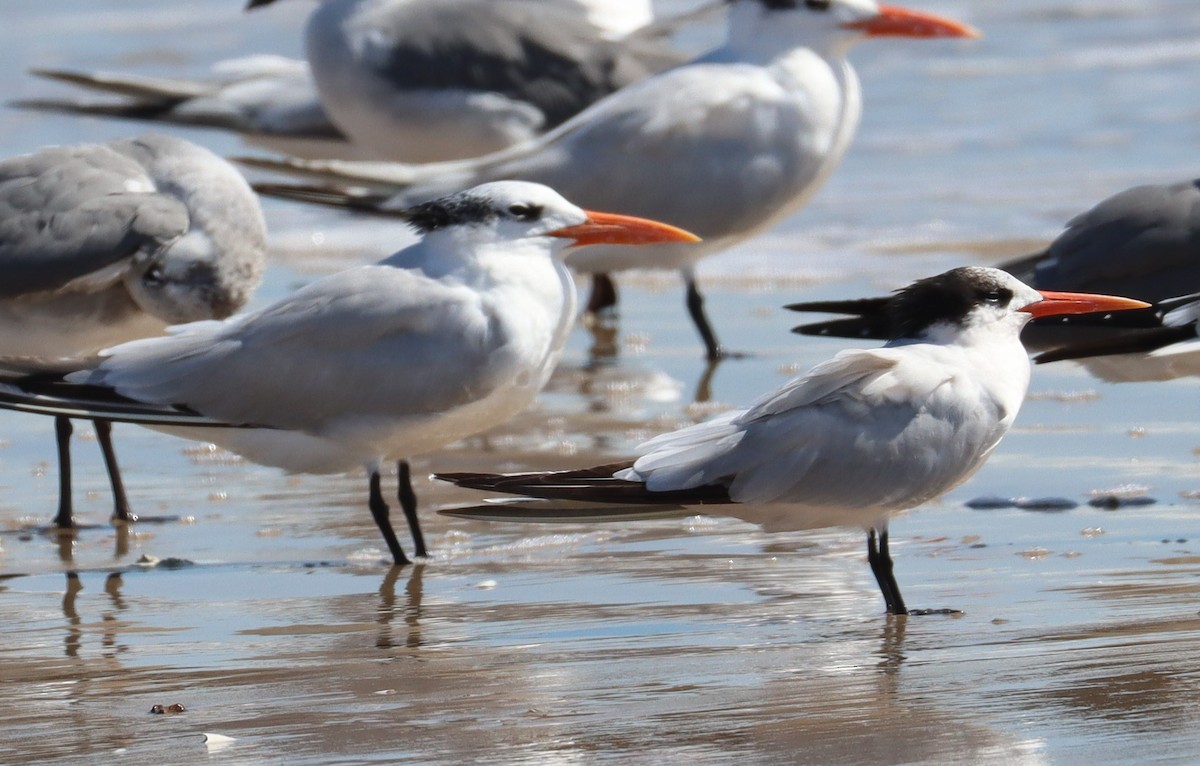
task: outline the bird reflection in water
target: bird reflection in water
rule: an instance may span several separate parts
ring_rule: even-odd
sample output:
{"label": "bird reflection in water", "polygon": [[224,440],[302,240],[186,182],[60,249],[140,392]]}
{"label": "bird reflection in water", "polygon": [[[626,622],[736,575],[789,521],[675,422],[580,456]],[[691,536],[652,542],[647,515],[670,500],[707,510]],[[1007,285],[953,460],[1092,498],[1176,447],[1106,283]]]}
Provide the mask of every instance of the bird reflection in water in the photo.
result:
{"label": "bird reflection in water", "polygon": [[[393,648],[402,646],[409,649],[416,649],[422,646],[420,618],[423,586],[424,563],[418,562],[409,569],[395,567],[389,568],[382,581],[379,590],[380,603],[377,612],[377,621],[380,626],[379,635],[375,645],[379,648]],[[396,602],[396,585],[401,573],[409,573],[405,589],[405,601],[403,607],[398,609]],[[403,615],[405,631],[402,641],[394,634],[393,622],[398,613]]]}
{"label": "bird reflection in water", "polygon": [[[116,614],[127,609],[127,605],[120,591],[123,585],[122,573],[112,572],[105,578],[104,591],[110,599],[111,607],[102,612],[100,620],[102,656],[111,659],[128,650],[128,645],[118,643],[119,628],[125,624]],[[84,590],[84,586],[77,572],[67,572],[66,577],[66,586],[62,602],[62,610],[67,622],[66,633],[64,639],[64,652],[67,657],[78,658],[82,649],[84,632],[83,622],[77,607],[79,593]]]}

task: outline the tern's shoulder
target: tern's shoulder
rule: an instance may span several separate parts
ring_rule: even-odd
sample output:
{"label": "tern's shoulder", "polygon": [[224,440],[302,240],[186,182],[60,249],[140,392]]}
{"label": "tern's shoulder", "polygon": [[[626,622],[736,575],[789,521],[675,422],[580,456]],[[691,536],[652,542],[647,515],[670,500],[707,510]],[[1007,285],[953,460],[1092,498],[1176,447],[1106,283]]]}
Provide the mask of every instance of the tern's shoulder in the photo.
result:
{"label": "tern's shoulder", "polygon": [[747,421],[768,417],[799,408],[835,404],[849,405],[860,404],[874,406],[890,402],[919,401],[952,377],[953,373],[935,353],[931,356],[916,354],[909,347],[843,351],[832,359],[816,366],[806,374],[790,381],[779,389],[756,402],[742,419]]}
{"label": "tern's shoulder", "polygon": [[311,324],[314,330],[324,332],[339,325],[330,323],[334,317],[341,317],[365,333],[370,327],[378,331],[388,327],[392,332],[424,326],[431,316],[443,315],[452,308],[463,317],[480,303],[476,293],[461,282],[435,277],[416,267],[407,268],[384,262],[347,269],[310,283],[261,311],[246,316],[236,327],[238,332],[252,332],[272,327],[297,329]]}

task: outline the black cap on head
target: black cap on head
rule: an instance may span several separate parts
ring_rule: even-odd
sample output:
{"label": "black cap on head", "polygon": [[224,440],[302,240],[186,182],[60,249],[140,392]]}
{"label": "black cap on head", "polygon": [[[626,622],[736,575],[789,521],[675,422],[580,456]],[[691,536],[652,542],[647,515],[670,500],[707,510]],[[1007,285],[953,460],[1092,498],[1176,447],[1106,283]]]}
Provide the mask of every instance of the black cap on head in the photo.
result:
{"label": "black cap on head", "polygon": [[404,216],[420,233],[424,234],[451,226],[487,223],[499,217],[499,213],[493,201],[489,197],[465,192],[437,199],[414,206],[406,211]]}
{"label": "black cap on head", "polygon": [[938,324],[961,324],[975,307],[988,304],[1003,308],[1010,303],[1014,295],[1010,285],[1005,283],[1001,274],[990,270],[971,267],[962,267],[931,277],[925,278],[897,291],[894,297],[888,301],[885,310],[893,339],[916,337],[931,326]]}

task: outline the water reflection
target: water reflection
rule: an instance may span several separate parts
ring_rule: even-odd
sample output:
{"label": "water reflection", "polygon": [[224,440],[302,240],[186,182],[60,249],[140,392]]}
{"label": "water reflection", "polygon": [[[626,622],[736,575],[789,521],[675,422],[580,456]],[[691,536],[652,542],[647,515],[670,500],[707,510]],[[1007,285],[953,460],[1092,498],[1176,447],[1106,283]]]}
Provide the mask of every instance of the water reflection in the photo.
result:
{"label": "water reflection", "polygon": [[[377,611],[377,621],[380,627],[376,645],[380,648],[393,648],[401,646],[410,649],[421,648],[421,607],[424,584],[425,563],[419,562],[409,567],[390,567],[379,587],[379,605]],[[408,578],[405,588],[405,600],[402,608],[397,609],[395,588],[400,576],[407,573]],[[403,640],[396,638],[393,622],[398,613],[403,616]]]}
{"label": "water reflection", "polygon": [[66,588],[62,601],[62,612],[67,621],[67,626],[64,638],[65,651],[66,657],[77,658],[82,644],[82,638],[81,619],[77,610],[76,603],[79,592],[83,590],[83,586],[77,573],[69,572],[66,576]]}
{"label": "water reflection", "polygon": [[[125,611],[128,607],[121,593],[123,578],[121,573],[114,572],[107,575],[104,586],[104,591],[108,597],[111,605],[110,609],[103,610],[100,616],[100,643],[103,650],[100,655],[111,660],[117,655],[128,651],[128,646],[118,643],[119,629],[124,626],[117,613]],[[78,572],[67,572],[66,577],[66,585],[61,604],[62,613],[67,622],[64,637],[64,654],[70,658],[79,658],[82,647],[86,625],[81,616],[78,608],[79,594],[85,589]]]}

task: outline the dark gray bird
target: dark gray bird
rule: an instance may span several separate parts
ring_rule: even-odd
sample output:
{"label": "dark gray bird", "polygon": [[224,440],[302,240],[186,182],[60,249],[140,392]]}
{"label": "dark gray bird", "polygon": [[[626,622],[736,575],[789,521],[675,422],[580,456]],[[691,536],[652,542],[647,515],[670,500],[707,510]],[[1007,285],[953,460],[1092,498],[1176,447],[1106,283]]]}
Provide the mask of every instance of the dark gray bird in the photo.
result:
{"label": "dark gray bird", "polygon": [[[228,317],[247,302],[262,277],[266,231],[257,199],[238,171],[215,154],[179,138],[151,134],[99,144],[49,148],[0,161],[0,366],[26,372],[73,369],[94,358],[101,349],[133,339],[160,334],[167,325]],[[57,419],[61,493],[56,525],[70,528],[72,521],[68,414]],[[133,521],[113,453],[108,422],[97,418],[96,427],[112,483],[115,519]]]}
{"label": "dark gray bird", "polygon": [[[1161,340],[1164,346],[1184,336],[1186,324],[1185,298],[1176,297],[1200,289],[1200,180],[1173,184],[1139,186],[1124,190],[1068,222],[1067,229],[1044,251],[1002,264],[1001,268],[1038,289],[1117,293],[1148,301],[1166,301],[1154,334],[1144,325],[1125,342],[1147,346]],[[1114,347],[1131,323],[1153,315],[1153,311],[1117,315],[1111,323],[1094,318],[1029,323],[1021,338],[1030,349],[1050,352],[1038,358],[1044,361],[1078,356],[1083,349],[1096,349],[1098,354],[1122,352],[1100,350]],[[787,306],[796,311],[847,314],[846,318],[802,325],[793,330],[799,334],[883,340],[892,337],[894,298],[888,296],[858,300],[807,302]]]}
{"label": "dark gray bird", "polygon": [[[1200,292],[1156,302],[1150,308],[1126,312],[1091,314],[1037,321],[1033,324],[1051,323],[1060,335],[1059,345],[1036,356],[1034,361],[1043,363],[1069,359],[1078,361],[1094,376],[1110,382],[1156,381],[1200,376]],[[1067,339],[1070,332],[1078,335],[1074,340]]]}
{"label": "dark gray bird", "polygon": [[1090,210],[1070,220],[1064,232],[1044,251],[1005,263],[1000,267],[1039,289],[1049,289],[1115,292],[1148,301],[1162,300],[1200,289],[1200,180],[1170,184],[1133,187],[1106,199]]}

